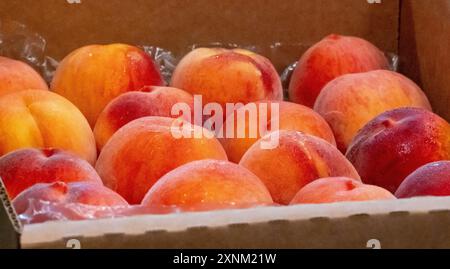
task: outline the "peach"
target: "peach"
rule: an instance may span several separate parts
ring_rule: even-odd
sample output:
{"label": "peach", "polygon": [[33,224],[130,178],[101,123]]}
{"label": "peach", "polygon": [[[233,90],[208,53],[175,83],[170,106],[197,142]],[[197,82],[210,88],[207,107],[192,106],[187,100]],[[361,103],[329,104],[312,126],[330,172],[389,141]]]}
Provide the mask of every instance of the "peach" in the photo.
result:
{"label": "peach", "polygon": [[219,103],[225,108],[225,103],[241,103],[246,104],[250,102],[261,100],[283,100],[283,91],[280,79],[274,67],[268,59],[255,53],[241,49],[230,50],[221,48],[200,48],[194,50],[185,56],[179,63],[174,72],[171,83],[172,86],[185,90],[193,94],[202,95],[204,103]]}
{"label": "peach", "polygon": [[240,163],[244,167],[248,169],[262,180],[269,190],[275,203],[284,204],[289,204],[298,191],[306,185],[315,180],[320,178],[342,176],[359,179],[359,176],[355,169],[342,154],[331,144],[322,139],[295,131],[282,131],[284,130],[267,135],[278,136],[278,147],[274,149],[265,149],[261,143],[266,137],[260,140],[251,147],[244,155]]}
{"label": "peach", "polygon": [[353,164],[361,176],[364,183],[380,186],[394,193],[406,177],[423,165],[431,162],[443,160],[450,160],[450,124],[437,115],[424,109],[414,108],[402,108],[390,111],[382,114],[367,124],[357,135],[350,146],[347,153],[347,157]]}
{"label": "peach", "polygon": [[298,204],[315,204],[330,203],[343,202],[360,201],[383,200],[392,200],[396,199],[394,195],[388,191],[380,187],[376,186],[363,184],[362,182],[350,178],[340,177],[336,177],[334,178],[325,178],[317,180],[309,184],[300,190],[291,202],[291,205]]}
{"label": "peach", "polygon": [[42,90],[48,90],[48,86],[41,76],[31,67],[24,62],[18,61],[4,57],[0,57],[0,97],[3,95],[19,91],[31,89]]}
{"label": "peach", "polygon": [[419,168],[405,179],[399,187],[395,194],[397,198],[408,198],[422,196],[450,196],[450,161],[440,161],[427,164]]}
{"label": "peach", "polygon": [[[261,101],[249,104],[235,111],[233,115],[228,116],[222,130],[225,135],[227,124],[234,124],[234,134],[232,138],[225,136],[220,140],[225,149],[230,160],[238,164],[242,157],[249,148],[261,138],[261,134],[266,134],[258,126],[255,135],[250,132],[250,118],[251,112],[247,112],[254,108],[257,115],[254,117],[259,125],[259,118],[267,119],[267,131],[272,131],[271,120],[272,116],[271,109],[273,104],[279,105],[278,117],[273,118],[278,121],[278,129],[283,130],[292,130],[299,131],[322,138],[335,146],[336,144],[333,133],[326,121],[318,114],[308,107],[289,102],[269,101]],[[239,138],[238,131],[240,125],[246,128],[245,138]],[[241,113],[248,113],[244,120],[240,117],[236,117]],[[259,104],[265,104],[262,108]]]}
{"label": "peach", "polygon": [[315,106],[315,110],[325,118],[332,128],[336,138],[339,149],[345,153],[350,143],[358,131],[366,124],[381,113],[394,109],[404,107],[417,107],[427,109],[431,111],[431,106],[427,98],[421,89],[413,82],[401,74],[386,70],[377,70],[364,73],[344,75],[332,81],[325,86],[317,99]]}
{"label": "peach", "polygon": [[68,183],[72,182],[85,181],[95,182],[101,184],[103,183],[95,170],[88,162],[71,153],[56,149],[24,149],[15,151],[0,158],[0,177],[4,183],[10,198],[13,199],[24,190],[38,183],[51,183],[56,181],[60,181]]}
{"label": "peach", "polygon": [[[188,137],[180,137],[181,130],[174,128],[179,120],[170,118],[158,117],[144,117],[131,122],[120,129],[113,135],[102,151],[96,165],[96,169],[105,185],[119,193],[131,204],[139,204],[145,195],[158,179],[170,171],[182,165],[195,160],[210,159],[227,160],[226,154],[219,141],[212,136]],[[185,122],[184,127],[188,130],[182,133],[192,134],[204,132],[209,133],[201,127]]]}
{"label": "peach", "polygon": [[246,169],[238,165],[226,161],[210,160],[201,160],[186,164],[170,172],[161,178],[150,190],[146,195],[142,202],[142,206],[159,207],[176,207],[183,211],[203,211],[236,208],[245,208],[263,205],[271,205],[273,202],[270,193],[260,179]]}
{"label": "peach", "polygon": [[73,183],[57,182],[53,183],[43,183],[37,184],[18,195],[13,201],[13,205],[19,215],[25,212],[28,208],[31,202],[36,201],[43,201],[58,204],[79,204],[95,206],[118,207],[124,207],[129,205],[120,195],[98,183],[86,182],[73,182]]}
{"label": "peach", "polygon": [[96,45],[86,46],[76,50],[70,54],[62,61],[57,70],[51,84],[51,89],[57,93],[65,97],[77,106],[85,116],[92,127],[94,127],[98,116],[110,101],[121,94],[130,91],[138,90],[145,86],[162,86],[164,83],[161,74],[152,59],[143,51],[136,47],[123,44],[113,44],[109,45]]}
{"label": "peach", "polygon": [[9,94],[0,98],[0,156],[4,155],[12,151],[25,148],[39,148],[48,147],[62,149],[76,154],[90,163],[94,164],[97,156],[94,136],[90,127],[87,121],[82,114],[74,105],[64,98],[56,94],[49,91],[37,90],[28,90]]}
{"label": "peach", "polygon": [[380,69],[389,69],[389,64],[383,53],[379,49],[369,42],[363,39],[355,37],[332,34],[328,36],[310,48],[300,59],[292,75],[289,87],[289,97],[291,101],[311,107],[313,107],[316,99],[324,86],[333,79],[345,74],[365,72]]}
{"label": "peach", "polygon": [[[110,102],[99,116],[94,129],[94,133],[96,140],[98,149],[101,150],[112,135],[119,129],[128,123],[136,119],[147,116],[176,117],[178,115],[172,115],[171,111],[173,106],[178,103],[188,104],[193,112],[193,96],[186,92],[176,88],[152,86],[146,86],[138,91],[125,93],[114,99]],[[186,118],[190,122],[191,120]]]}

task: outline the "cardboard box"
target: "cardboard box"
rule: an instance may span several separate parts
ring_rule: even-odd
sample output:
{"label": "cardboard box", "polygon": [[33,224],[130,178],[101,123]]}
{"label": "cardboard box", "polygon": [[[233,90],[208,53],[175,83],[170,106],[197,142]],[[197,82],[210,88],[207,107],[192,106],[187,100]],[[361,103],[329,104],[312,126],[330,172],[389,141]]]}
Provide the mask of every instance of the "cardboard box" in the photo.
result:
{"label": "cardboard box", "polygon": [[[331,32],[364,37],[385,51],[398,53],[400,57],[400,71],[411,77],[424,88],[438,114],[450,121],[450,75],[450,0],[380,0],[295,0],[291,1],[263,0],[248,1],[240,0],[188,0],[184,1],[170,0],[83,0],[77,4],[69,4],[76,1],[54,0],[32,1],[1,0],[0,18],[14,19],[27,25],[44,36],[48,42],[48,54],[59,59],[74,49],[86,44],[120,42],[135,44],[150,44],[165,48],[180,56],[194,44],[233,43],[244,45],[257,45],[262,49],[261,53],[269,57],[280,71],[299,57],[307,47]],[[126,218],[73,222],[58,222],[20,226],[3,190],[0,186],[3,204],[0,208],[0,248],[64,248],[68,246],[87,248],[367,248],[450,248],[450,198],[426,198],[392,201],[300,206],[152,216],[139,216]],[[273,50],[279,43],[284,44],[281,49]]]}

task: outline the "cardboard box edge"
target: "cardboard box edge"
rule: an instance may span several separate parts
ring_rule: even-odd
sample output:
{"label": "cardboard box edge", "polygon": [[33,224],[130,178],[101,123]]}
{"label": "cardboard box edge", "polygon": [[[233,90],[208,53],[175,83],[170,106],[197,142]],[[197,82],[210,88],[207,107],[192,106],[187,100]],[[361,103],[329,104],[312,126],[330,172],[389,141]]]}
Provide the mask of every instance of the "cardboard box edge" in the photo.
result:
{"label": "cardboard box edge", "polygon": [[22,226],[19,221],[16,213],[7,194],[5,186],[0,176],[0,200],[2,205],[0,207],[0,249],[7,248],[13,248],[15,249],[20,247],[20,235],[22,230]]}
{"label": "cardboard box edge", "polygon": [[[55,222],[43,224],[36,224],[25,226],[21,240],[21,245],[25,248],[38,248],[47,247],[65,248],[68,240],[79,240],[82,245],[84,241],[88,242],[88,248],[114,247],[120,241],[125,239],[130,240],[126,245],[146,248],[161,247],[166,247],[165,242],[176,235],[189,237],[193,233],[199,233],[206,238],[213,238],[217,237],[226,238],[227,230],[231,235],[241,229],[245,230],[249,227],[257,227],[264,226],[267,230],[280,229],[294,225],[301,227],[309,227],[313,223],[321,223],[325,222],[329,224],[344,222],[348,224],[359,218],[394,220],[421,217],[436,213],[444,214],[445,218],[450,217],[450,198],[434,198],[420,198],[390,201],[380,201],[318,205],[308,205],[272,208],[273,207],[211,212],[129,217],[125,218],[82,221],[76,222]],[[199,241],[179,243],[181,247],[242,247],[249,246],[258,248],[267,245],[277,246],[281,242],[265,242],[263,237],[253,245],[248,242],[240,245],[236,242],[219,243],[215,245],[205,239],[202,245]],[[383,227],[383,222],[374,221],[373,226],[374,230],[388,229],[393,227]],[[340,241],[344,245],[349,243],[356,238],[346,238],[348,242]],[[286,246],[295,247],[295,242],[285,242]],[[339,231],[351,237],[352,231]],[[142,243],[143,238],[153,238],[153,242],[147,241]],[[371,240],[370,231],[361,231],[367,233],[367,240]],[[173,247],[177,248],[177,243],[173,242]],[[311,247],[319,243],[311,242]],[[325,244],[318,247],[327,247]]]}

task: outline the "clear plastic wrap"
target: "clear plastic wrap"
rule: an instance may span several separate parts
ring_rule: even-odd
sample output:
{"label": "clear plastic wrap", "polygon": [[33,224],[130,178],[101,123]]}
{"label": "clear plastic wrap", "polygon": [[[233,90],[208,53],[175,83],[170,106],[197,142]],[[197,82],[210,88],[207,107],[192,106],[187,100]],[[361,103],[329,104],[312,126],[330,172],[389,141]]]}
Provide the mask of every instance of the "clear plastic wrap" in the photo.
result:
{"label": "clear plastic wrap", "polygon": [[[175,208],[149,208],[140,206],[118,207],[120,208],[100,207],[90,206],[78,204],[58,204],[42,201],[30,200],[28,209],[24,212],[20,212],[19,219],[23,224],[39,223],[47,221],[80,220],[104,218],[114,218],[135,215],[160,214],[176,213],[181,211]],[[0,19],[0,55],[24,61],[36,69],[44,78],[48,82],[50,82],[58,65],[58,61],[48,55],[46,49],[47,43],[44,37],[32,31],[22,24],[14,21],[6,21]],[[273,44],[264,46],[250,45],[243,45],[231,43],[217,43],[199,44],[194,44],[186,48],[185,54],[196,48],[203,47],[214,47],[237,48],[247,49],[266,56],[271,59],[283,59],[274,64],[277,66],[290,61],[292,64],[285,65],[281,68],[280,76],[285,90],[287,90],[290,78],[297,64],[296,59],[287,59],[287,51],[299,50],[299,53],[306,50],[308,46],[304,44],[286,44],[275,42]],[[165,81],[169,82],[177,63],[184,54],[177,55],[165,49],[149,45],[137,44],[158,64]],[[398,56],[393,53],[385,53],[391,65],[391,70],[397,70],[398,64]]]}
{"label": "clear plastic wrap", "polygon": [[93,206],[81,204],[67,203],[55,203],[39,200],[29,199],[27,210],[19,213],[18,219],[23,225],[41,223],[49,221],[68,221],[100,219],[117,218],[130,216],[149,215],[158,215],[176,213],[180,212],[177,208],[169,207],[164,207],[152,208],[140,206],[116,207]]}
{"label": "clear plastic wrap", "polygon": [[[24,225],[41,223],[51,221],[72,221],[83,220],[106,219],[127,217],[131,216],[154,215],[161,215],[179,213],[184,211],[174,207],[155,207],[153,208],[145,206],[135,205],[124,207],[116,207],[94,206],[82,204],[68,203],[55,203],[41,200],[29,199],[27,209],[23,212],[19,212],[18,220]],[[222,205],[219,207],[211,205],[206,205],[201,208],[197,208],[197,211],[210,211],[219,208],[222,210],[233,209],[241,209],[268,206],[279,206],[275,204],[260,205],[247,204],[248,205],[237,208],[232,205],[228,207]]]}
{"label": "clear plastic wrap", "polygon": [[176,57],[169,51],[159,47],[143,45],[144,46],[140,46],[154,61],[159,67],[161,73],[163,77],[167,84],[170,80],[170,79],[178,61]]}
{"label": "clear plastic wrap", "polygon": [[36,69],[43,77],[48,82],[50,82],[57,67],[58,63],[56,60],[46,55],[46,47],[47,43],[45,39],[37,33],[32,31],[24,25],[15,21],[5,20],[0,20],[0,55],[7,57],[24,61]]}

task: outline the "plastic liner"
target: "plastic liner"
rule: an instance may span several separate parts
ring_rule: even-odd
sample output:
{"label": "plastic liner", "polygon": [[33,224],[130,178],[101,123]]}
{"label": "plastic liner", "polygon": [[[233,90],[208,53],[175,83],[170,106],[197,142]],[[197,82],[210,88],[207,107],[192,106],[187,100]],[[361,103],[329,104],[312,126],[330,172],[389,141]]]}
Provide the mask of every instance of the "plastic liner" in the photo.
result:
{"label": "plastic liner", "polygon": [[140,206],[118,207],[93,206],[81,204],[69,203],[70,204],[62,203],[53,203],[45,201],[30,199],[27,210],[19,213],[19,220],[23,225],[41,223],[49,221],[66,221],[87,220],[100,219],[117,218],[130,216],[163,214],[180,213],[178,209],[170,207],[160,208],[151,208]]}
{"label": "plastic liner", "polygon": [[0,55],[6,57],[24,61],[36,69],[49,84],[57,67],[58,63],[55,59],[45,55],[46,46],[47,44],[45,39],[37,33],[33,32],[24,25],[15,21],[3,20],[0,19]]}
{"label": "plastic liner", "polygon": [[[116,207],[94,206],[82,204],[70,203],[55,203],[33,199],[28,200],[28,208],[23,212],[18,212],[19,214],[18,218],[22,225],[42,223],[50,221],[76,221],[83,220],[106,219],[134,216],[147,215],[160,215],[187,212],[174,207],[151,207],[136,205],[124,207]],[[219,206],[220,210],[233,209],[240,209],[267,206],[277,206],[276,204],[260,205],[249,204],[238,208],[232,205],[228,206]],[[201,208],[197,208],[197,211],[209,211],[213,210],[217,207],[213,205],[205,205]]]}
{"label": "plastic liner", "polygon": [[159,67],[161,73],[167,85],[169,83],[178,61],[176,57],[169,51],[162,48],[157,47],[153,46],[141,45],[143,46],[138,46],[141,48],[150,56]]}

